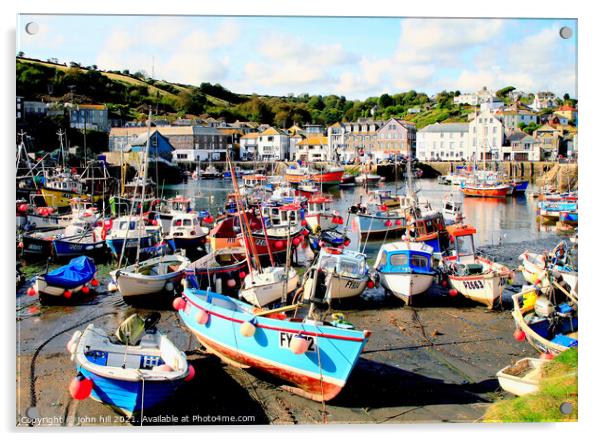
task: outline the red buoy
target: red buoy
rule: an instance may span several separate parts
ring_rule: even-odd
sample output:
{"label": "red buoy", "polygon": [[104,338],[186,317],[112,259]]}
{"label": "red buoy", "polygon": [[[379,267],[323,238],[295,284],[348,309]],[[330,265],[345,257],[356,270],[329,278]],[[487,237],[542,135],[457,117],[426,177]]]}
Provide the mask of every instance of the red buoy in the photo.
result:
{"label": "red buoy", "polygon": [[245,278],[246,277],[246,273],[243,271],[242,270],[239,274],[239,277],[241,280]]}
{"label": "red buoy", "polygon": [[181,297],[175,297],[172,303],[173,308],[177,311],[184,309],[186,305],[186,301]]}
{"label": "red buoy", "polygon": [[193,366],[189,364],[188,367],[188,373],[186,377],[185,376],[184,381],[188,382],[192,380],[194,378],[195,374],[195,370]]}
{"label": "red buoy", "polygon": [[305,236],[309,235],[309,231],[307,229],[303,229],[305,230],[302,230],[302,234]]}
{"label": "red buoy", "polygon": [[387,227],[391,227],[393,224],[391,220],[387,220],[385,223],[386,228]]}
{"label": "red buoy", "polygon": [[281,249],[284,248],[284,242],[280,240],[275,242],[275,246],[277,249]]}
{"label": "red buoy", "polygon": [[441,282],[441,286],[443,287],[447,287],[447,282],[446,280],[442,280]]}
{"label": "red buoy", "polygon": [[67,299],[70,299],[72,296],[72,292],[70,290],[66,290],[63,292],[63,296]]}
{"label": "red buoy", "polygon": [[81,374],[79,374],[74,378],[73,378],[69,386],[69,391],[72,398],[78,400],[82,400],[86,399],[90,396],[93,386],[93,381],[85,377]]}
{"label": "red buoy", "polygon": [[301,219],[301,225],[305,227],[306,225],[307,227],[307,222],[304,218],[302,221]]}
{"label": "red buoy", "polygon": [[344,242],[344,246],[349,246],[351,242],[350,239],[346,239]]}
{"label": "red buoy", "polygon": [[83,286],[81,290],[83,292],[81,293],[87,294],[91,291],[90,290],[88,286]]}
{"label": "red buoy", "polygon": [[398,218],[395,222],[396,227],[397,226],[401,226],[402,224],[401,220],[399,219]]}
{"label": "red buoy", "polygon": [[233,279],[229,279],[227,282],[227,286],[231,288],[234,288],[236,285],[236,281]]}
{"label": "red buoy", "polygon": [[449,290],[449,295],[452,297],[454,297],[458,295],[458,291],[457,290],[452,288],[452,289]]}
{"label": "red buoy", "polygon": [[526,337],[526,335],[524,331],[520,329],[516,329],[513,334],[515,340],[520,341],[524,341]]}
{"label": "red buoy", "polygon": [[296,246],[298,246],[301,241],[302,240],[298,237],[295,237],[293,240],[293,244]]}
{"label": "red buoy", "polygon": [[91,283],[90,281],[91,286],[96,287],[100,286],[99,285],[99,281],[96,279],[92,279]]}
{"label": "red buoy", "polygon": [[36,291],[34,287],[33,286],[29,288],[28,287],[27,294],[29,296],[34,296],[36,293]]}
{"label": "red buoy", "polygon": [[554,355],[553,354],[548,352],[545,352],[540,355],[540,359],[545,360],[550,360],[554,359]]}
{"label": "red buoy", "polygon": [[370,280],[368,280],[367,285],[368,288],[370,289],[374,288],[375,284],[374,281]]}

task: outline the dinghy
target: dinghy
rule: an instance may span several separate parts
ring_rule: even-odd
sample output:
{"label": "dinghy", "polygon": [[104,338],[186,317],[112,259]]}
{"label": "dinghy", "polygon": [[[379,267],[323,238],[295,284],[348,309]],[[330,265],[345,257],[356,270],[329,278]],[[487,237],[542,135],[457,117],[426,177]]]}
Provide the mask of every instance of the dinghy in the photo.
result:
{"label": "dinghy", "polygon": [[476,256],[473,237],[477,230],[473,226],[456,224],[447,227],[448,234],[453,238],[454,246],[453,256],[443,256],[443,262],[451,284],[450,294],[459,293],[472,300],[486,305],[491,310],[495,304],[501,304],[501,299],[505,284],[512,278],[513,274],[509,268],[501,264],[493,262],[481,256]]}
{"label": "dinghy", "polygon": [[368,339],[370,332],[357,330],[348,324],[337,326],[338,322],[331,323],[313,318],[289,318],[284,314],[273,311],[259,311],[251,305],[210,291],[186,288],[181,299],[174,303],[183,322],[203,346],[229,364],[242,368],[255,368],[273,375],[284,381],[286,390],[316,401],[328,401],[336,397],[345,385]]}
{"label": "dinghy", "polygon": [[113,280],[126,303],[132,303],[138,300],[152,296],[158,299],[162,298],[170,300],[174,289],[179,282],[183,275],[185,268],[190,264],[190,260],[180,254],[174,254],[174,255],[162,256],[157,257],[116,270],[110,273]]}
{"label": "dinghy", "polygon": [[[548,257],[542,254],[533,253],[526,251],[519,256],[520,266],[523,276],[528,283],[545,286],[550,282],[546,272],[550,270],[556,279],[561,278],[569,285],[571,289],[575,289],[578,278],[578,272],[572,264],[570,257],[567,253],[565,244],[561,241]],[[555,256],[562,250],[565,254],[562,256]]]}
{"label": "dinghy", "polygon": [[378,254],[374,267],[380,277],[380,282],[387,292],[391,293],[411,305],[412,297],[426,292],[433,283],[435,273],[432,269],[432,262],[433,248],[425,243],[404,241],[400,241],[383,245]]}
{"label": "dinghy", "polygon": [[215,250],[188,265],[185,270],[186,279],[193,277],[199,287],[233,295],[237,293],[248,270],[248,266],[245,253],[245,249],[241,247],[234,248],[224,248]]}
{"label": "dinghy", "polygon": [[[84,399],[88,396],[121,412],[128,417],[142,415],[146,410],[151,409],[173,398],[180,387],[194,377],[194,368],[188,364],[185,354],[181,351],[165,336],[142,322],[144,334],[136,339],[128,335],[124,338],[122,333],[117,333],[121,340],[108,335],[104,330],[90,323],[83,332],[76,331],[67,346],[76,364],[77,375],[72,381],[70,389],[73,399]],[[137,314],[126,321],[131,321]]]}
{"label": "dinghy", "polygon": [[68,264],[42,275],[36,276],[31,294],[38,294],[41,303],[46,304],[69,302],[74,296],[78,296],[90,293],[90,286],[95,287],[99,285],[96,279],[96,268],[93,260],[86,256],[81,256],[71,260]]}
{"label": "dinghy", "polygon": [[512,314],[517,328],[514,334],[515,339],[521,341],[526,339],[538,352],[548,353],[556,355],[572,347],[578,347],[578,313],[576,292],[569,293],[550,285],[540,290],[532,288],[528,288],[512,296],[514,308]]}
{"label": "dinghy", "polygon": [[496,375],[501,387],[508,392],[518,396],[522,396],[528,394],[538,392],[544,364],[549,360],[530,358],[523,358],[515,363],[507,366],[500,370]]}

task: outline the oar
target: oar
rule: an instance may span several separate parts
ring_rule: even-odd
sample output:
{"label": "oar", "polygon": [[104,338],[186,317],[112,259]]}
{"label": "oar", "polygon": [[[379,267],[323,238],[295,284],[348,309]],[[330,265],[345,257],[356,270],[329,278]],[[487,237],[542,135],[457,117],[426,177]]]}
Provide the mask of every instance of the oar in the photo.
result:
{"label": "oar", "polygon": [[291,310],[296,309],[301,306],[301,303],[297,303],[292,305],[288,305],[281,307],[269,310],[261,311],[253,314],[256,316],[263,316],[268,314],[284,312]]}

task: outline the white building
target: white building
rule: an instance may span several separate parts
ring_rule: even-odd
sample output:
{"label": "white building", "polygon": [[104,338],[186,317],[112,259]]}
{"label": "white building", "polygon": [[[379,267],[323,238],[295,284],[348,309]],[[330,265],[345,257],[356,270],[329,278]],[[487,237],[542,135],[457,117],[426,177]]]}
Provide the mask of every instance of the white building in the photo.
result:
{"label": "white building", "polygon": [[521,131],[517,131],[508,136],[505,144],[502,149],[503,153],[503,159],[513,161],[539,161],[541,156],[539,143],[531,136]]}
{"label": "white building", "polygon": [[328,139],[326,136],[318,135],[308,135],[306,139],[304,139],[297,144],[297,150],[294,159],[310,162],[331,160],[332,156],[329,148]]}
{"label": "white building", "polygon": [[474,93],[466,94],[462,94],[454,98],[454,104],[467,104],[472,106],[476,106],[494,99],[496,95],[490,91],[484,86],[482,89]]}
{"label": "white building", "polygon": [[346,162],[354,160],[356,156],[355,152],[347,150],[346,133],[346,127],[345,123],[336,122],[336,123],[328,127],[327,132],[328,145],[329,149],[333,154],[334,156],[338,156],[340,161]]}
{"label": "white building", "polygon": [[258,142],[259,134],[253,132],[243,135],[240,139],[240,160],[251,160],[255,159],[258,151]]}
{"label": "white building", "polygon": [[463,160],[468,158],[469,135],[468,137],[469,123],[436,123],[427,126],[417,131],[416,138],[416,156],[418,160],[426,161],[439,160]]}
{"label": "white building", "polygon": [[467,152],[467,161],[475,158],[479,160],[484,159],[502,159],[502,147],[504,139],[504,131],[500,116],[492,113],[489,109],[479,113],[469,122],[469,131],[468,138],[469,142]]}
{"label": "white building", "polygon": [[283,160],[287,159],[289,154],[290,140],[288,134],[281,130],[271,127],[260,133],[257,145],[257,150],[258,152],[257,159],[266,161],[273,160]]}
{"label": "white building", "polygon": [[544,109],[551,108],[555,106],[556,95],[551,92],[538,92],[535,96],[533,102],[530,107],[537,112]]}

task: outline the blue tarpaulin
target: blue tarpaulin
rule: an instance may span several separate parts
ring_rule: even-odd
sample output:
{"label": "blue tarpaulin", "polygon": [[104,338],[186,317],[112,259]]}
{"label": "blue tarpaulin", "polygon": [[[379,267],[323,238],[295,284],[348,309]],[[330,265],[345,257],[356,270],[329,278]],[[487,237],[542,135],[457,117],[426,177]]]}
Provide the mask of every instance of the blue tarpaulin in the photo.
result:
{"label": "blue tarpaulin", "polygon": [[68,264],[46,274],[45,279],[48,284],[66,289],[74,288],[92,280],[96,271],[96,268],[93,260],[86,256],[81,256],[71,260]]}

